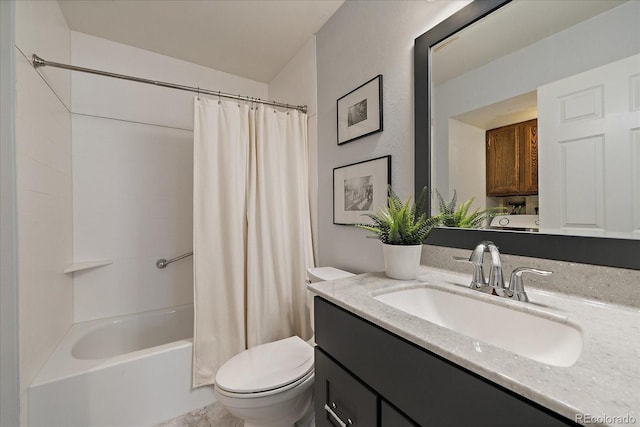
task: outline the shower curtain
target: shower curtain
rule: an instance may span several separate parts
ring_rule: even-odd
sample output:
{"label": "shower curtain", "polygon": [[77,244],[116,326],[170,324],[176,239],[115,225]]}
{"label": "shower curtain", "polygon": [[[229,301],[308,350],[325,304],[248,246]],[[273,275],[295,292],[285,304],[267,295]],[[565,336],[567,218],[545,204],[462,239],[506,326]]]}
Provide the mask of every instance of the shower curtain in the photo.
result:
{"label": "shower curtain", "polygon": [[193,387],[214,383],[216,371],[225,361],[246,348],[295,335],[307,339],[312,335],[306,301],[306,269],[313,266],[308,184],[307,115],[296,111],[280,112],[260,104],[257,108],[235,102],[194,98],[194,303],[195,309],[193,367]]}

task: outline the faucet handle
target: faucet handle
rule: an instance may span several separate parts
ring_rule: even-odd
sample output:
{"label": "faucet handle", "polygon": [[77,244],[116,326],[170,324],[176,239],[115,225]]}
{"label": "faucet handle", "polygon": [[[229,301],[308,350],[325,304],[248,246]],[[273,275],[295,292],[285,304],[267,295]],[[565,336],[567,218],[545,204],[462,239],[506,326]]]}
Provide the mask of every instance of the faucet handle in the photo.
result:
{"label": "faucet handle", "polygon": [[510,277],[508,289],[509,293],[511,297],[520,301],[527,302],[529,301],[528,297],[525,291],[522,276],[523,273],[532,273],[545,276],[550,275],[554,272],[550,271],[544,270],[534,268],[524,267],[520,267],[513,270]]}
{"label": "faucet handle", "polygon": [[471,284],[468,286],[473,289],[480,289],[486,287],[487,283],[484,274],[482,260],[481,258],[479,262],[472,257],[470,258],[462,257],[458,256],[454,256],[453,259],[459,262],[464,262],[472,264],[473,268],[473,274]]}

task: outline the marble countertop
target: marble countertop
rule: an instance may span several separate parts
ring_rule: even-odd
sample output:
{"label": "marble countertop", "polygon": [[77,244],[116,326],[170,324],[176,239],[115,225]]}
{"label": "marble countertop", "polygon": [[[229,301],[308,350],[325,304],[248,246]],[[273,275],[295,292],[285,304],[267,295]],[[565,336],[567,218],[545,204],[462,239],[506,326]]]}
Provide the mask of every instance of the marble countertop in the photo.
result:
{"label": "marble countertop", "polygon": [[[309,289],[316,294],[357,315],[379,326],[564,416],[585,425],[640,425],[640,311],[623,306],[609,304],[528,288],[529,303],[508,300],[469,289],[471,276],[423,266],[417,280],[405,281],[389,279],[382,273],[369,273],[343,279],[309,284]],[[569,367],[550,366],[485,343],[401,311],[376,300],[372,297],[392,291],[412,288],[425,285],[430,287],[462,293],[493,303],[532,313],[544,317],[556,319],[562,318],[579,327],[583,336],[583,348],[577,362]],[[523,331],[523,333],[541,333],[544,331]]]}

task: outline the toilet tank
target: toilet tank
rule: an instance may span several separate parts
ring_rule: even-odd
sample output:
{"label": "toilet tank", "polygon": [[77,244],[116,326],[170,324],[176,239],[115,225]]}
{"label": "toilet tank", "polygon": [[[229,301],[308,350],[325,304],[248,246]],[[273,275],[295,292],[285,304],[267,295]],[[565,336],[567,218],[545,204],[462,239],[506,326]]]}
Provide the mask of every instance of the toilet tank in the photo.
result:
{"label": "toilet tank", "polygon": [[307,269],[307,275],[309,279],[310,283],[312,283],[330,280],[335,280],[348,277],[354,276],[354,274],[349,272],[331,267],[318,267]]}
{"label": "toilet tank", "polygon": [[[349,272],[331,267],[317,267],[313,268],[307,268],[307,274],[309,283],[313,283],[344,278],[354,276],[354,274]],[[314,318],[313,293],[307,290],[307,303],[309,310],[312,330],[314,323]],[[309,341],[313,341],[313,337],[312,339]]]}

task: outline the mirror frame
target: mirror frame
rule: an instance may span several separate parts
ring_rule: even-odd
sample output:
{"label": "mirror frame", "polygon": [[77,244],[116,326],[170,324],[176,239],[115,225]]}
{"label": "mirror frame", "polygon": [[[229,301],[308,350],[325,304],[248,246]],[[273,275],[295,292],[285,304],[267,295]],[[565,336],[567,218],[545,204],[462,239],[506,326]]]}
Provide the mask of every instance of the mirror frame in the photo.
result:
{"label": "mirror frame", "polygon": [[[447,228],[435,228],[424,243],[432,245],[466,249],[473,249],[481,240],[491,240],[498,245],[502,253],[530,257],[640,270],[640,239],[624,239],[520,232],[496,230],[465,229]],[[414,194],[420,194],[423,187],[431,188],[431,120],[417,118],[431,118],[431,100],[430,96],[431,72],[430,63],[431,47],[509,3],[512,0],[475,0],[414,40],[414,128],[415,136],[414,169],[415,179]],[[431,200],[426,200],[427,213],[431,211]]]}

